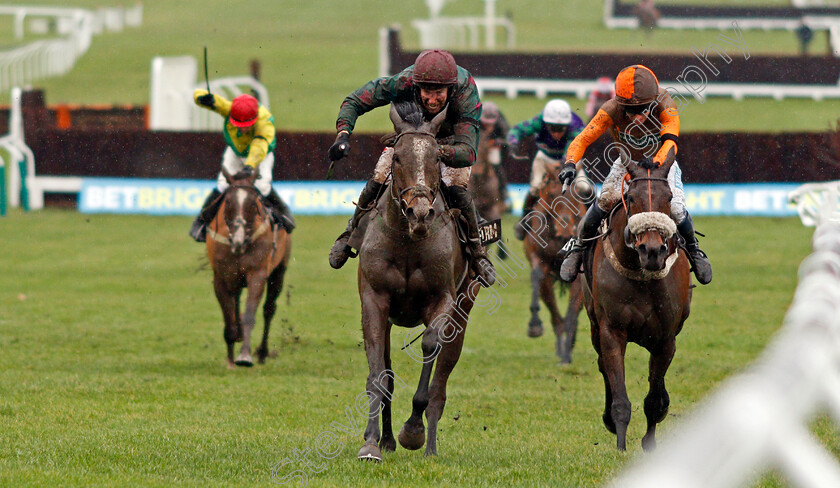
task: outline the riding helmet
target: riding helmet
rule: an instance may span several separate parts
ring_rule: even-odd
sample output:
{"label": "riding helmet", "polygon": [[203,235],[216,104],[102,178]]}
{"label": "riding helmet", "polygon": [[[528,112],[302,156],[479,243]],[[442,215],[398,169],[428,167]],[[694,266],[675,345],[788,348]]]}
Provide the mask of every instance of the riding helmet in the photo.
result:
{"label": "riding helmet", "polygon": [[647,67],[640,65],[633,65],[623,69],[618,75],[615,83],[616,101],[621,105],[643,105],[648,104],[656,100],[659,92],[658,80],[654,73]]}
{"label": "riding helmet", "polygon": [[416,59],[413,70],[412,81],[417,84],[452,85],[456,83],[458,74],[456,63],[452,54],[447,51],[439,49],[429,49],[421,52]]}
{"label": "riding helmet", "polygon": [[572,119],[572,113],[570,105],[565,100],[559,99],[555,99],[550,101],[546,104],[542,113],[543,120],[546,124],[559,125],[567,125],[571,123]]}
{"label": "riding helmet", "polygon": [[233,99],[229,118],[232,124],[239,128],[244,128],[252,126],[257,121],[259,110],[259,103],[255,97],[247,94],[242,94]]}

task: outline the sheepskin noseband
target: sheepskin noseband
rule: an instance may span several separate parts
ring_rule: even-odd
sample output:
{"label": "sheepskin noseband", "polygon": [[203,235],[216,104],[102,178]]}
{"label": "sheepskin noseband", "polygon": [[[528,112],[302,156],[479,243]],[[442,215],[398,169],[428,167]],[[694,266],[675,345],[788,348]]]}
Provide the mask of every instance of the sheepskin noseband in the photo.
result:
{"label": "sheepskin noseband", "polygon": [[628,229],[632,234],[637,235],[653,230],[661,233],[664,238],[668,239],[676,233],[676,225],[669,215],[661,212],[642,212],[631,216],[628,221]]}

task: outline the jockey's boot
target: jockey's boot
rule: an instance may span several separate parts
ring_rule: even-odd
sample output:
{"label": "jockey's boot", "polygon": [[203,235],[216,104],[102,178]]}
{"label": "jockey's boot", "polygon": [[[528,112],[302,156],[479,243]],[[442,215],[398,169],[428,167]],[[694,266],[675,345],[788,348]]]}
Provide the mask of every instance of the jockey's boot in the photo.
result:
{"label": "jockey's boot", "polygon": [[571,240],[567,245],[571,247],[565,256],[560,269],[560,277],[563,281],[570,282],[574,281],[579,271],[583,258],[585,248],[584,241],[591,239],[596,235],[601,222],[606,214],[598,205],[596,201],[590,206],[580,224],[581,229],[578,237]]}
{"label": "jockey's boot", "polygon": [[331,248],[329,256],[329,262],[331,266],[336,269],[341,268],[350,257],[356,257],[348,243],[350,236],[358,224],[359,220],[363,214],[376,199],[383,185],[373,180],[369,180],[360,195],[358,201],[354,214],[349,220],[346,230],[342,232]]}
{"label": "jockey's boot", "polygon": [[499,191],[501,200],[504,205],[506,214],[510,212],[510,206],[508,202],[509,195],[507,189],[507,181],[505,173],[501,163],[491,165],[499,181]]}
{"label": "jockey's boot", "polygon": [[281,198],[274,188],[272,188],[269,194],[264,198],[269,205],[269,209],[274,223],[283,227],[284,227],[289,234],[293,231],[296,226],[295,221],[288,206]]}
{"label": "jockey's boot", "polygon": [[532,211],[533,207],[539,199],[539,196],[529,192],[526,196],[523,205],[523,214],[514,226],[514,235],[518,240],[523,241],[526,235],[526,230],[523,224],[528,214]]}
{"label": "jockey's boot", "polygon": [[710,283],[713,275],[712,268],[707,256],[700,248],[694,232],[693,223],[690,215],[686,212],[685,219],[676,228],[685,241],[686,250],[694,273],[699,283],[704,285]]}
{"label": "jockey's boot", "polygon": [[495,283],[496,273],[494,266],[487,256],[485,247],[482,245],[478,227],[478,216],[470,193],[466,187],[454,185],[444,187],[448,201],[451,207],[458,209],[464,217],[467,223],[468,231],[468,245],[473,258],[472,263],[473,268],[479,278],[481,278],[481,284],[486,287],[492,286]]}
{"label": "jockey's boot", "polygon": [[[213,219],[223,200],[218,189],[214,188],[205,200],[199,213],[192,225],[189,234],[192,238],[198,242],[206,242],[206,229],[207,223]],[[204,217],[205,213],[209,217],[206,221]]]}

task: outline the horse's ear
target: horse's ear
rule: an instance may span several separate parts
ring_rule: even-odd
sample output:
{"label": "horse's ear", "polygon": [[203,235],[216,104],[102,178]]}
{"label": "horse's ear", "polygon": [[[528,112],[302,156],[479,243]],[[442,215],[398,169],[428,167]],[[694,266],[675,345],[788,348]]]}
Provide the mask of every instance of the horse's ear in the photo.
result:
{"label": "horse's ear", "polygon": [[408,124],[404,121],[398,112],[394,103],[391,103],[390,109],[389,116],[394,128],[397,133],[402,133],[407,127],[408,129]]}
{"label": "horse's ear", "polygon": [[445,120],[448,108],[448,103],[429,123],[429,131],[433,134],[437,134],[438,131],[444,120]]}

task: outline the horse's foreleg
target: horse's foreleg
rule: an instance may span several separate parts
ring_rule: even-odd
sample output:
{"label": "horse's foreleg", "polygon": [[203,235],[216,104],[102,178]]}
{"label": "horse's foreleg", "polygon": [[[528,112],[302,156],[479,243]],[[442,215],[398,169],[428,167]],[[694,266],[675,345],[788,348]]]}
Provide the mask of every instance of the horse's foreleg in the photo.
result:
{"label": "horse's foreleg", "polygon": [[[437,427],[446,405],[446,384],[461,355],[469,314],[474,302],[465,300],[458,300],[457,305],[460,309],[450,314],[453,322],[445,331],[441,330],[439,334],[439,341],[442,347],[437,359],[437,366],[435,366],[435,374],[429,387],[429,405],[426,411],[426,418],[429,422],[429,440],[426,444],[426,456],[432,456],[437,454]],[[477,293],[478,284],[476,283],[472,292]]]}
{"label": "horse's foreleg", "polygon": [[387,343],[386,337],[390,329],[388,321],[389,307],[389,297],[384,295],[378,295],[369,289],[360,293],[362,305],[362,325],[365,350],[368,361],[369,369],[366,385],[366,392],[369,403],[369,417],[364,436],[364,444],[358,454],[358,458],[378,461],[382,460],[381,450],[378,445],[381,437],[379,426],[379,416],[383,406],[383,401],[388,388],[388,379],[393,373],[386,369],[385,348]]}
{"label": "horse's foreleg", "polygon": [[605,424],[609,430],[610,425],[607,421],[608,415],[612,421],[617,439],[617,448],[622,451],[626,449],[626,433],[631,415],[631,404],[626,392],[624,359],[626,347],[626,338],[623,332],[611,329],[608,324],[601,323],[599,335],[601,352],[599,358],[599,366],[605,379],[605,386],[608,391],[607,397],[612,402],[608,401],[605,407],[604,418]]}
{"label": "horse's foreleg", "polygon": [[378,446],[387,452],[394,452],[396,449],[396,440],[393,433],[392,426],[392,403],[394,388],[394,376],[393,378],[390,350],[390,323],[385,335],[384,355],[385,371],[391,373],[387,374],[386,385],[386,392],[383,399],[382,418],[382,436]]}
{"label": "horse's foreleg", "polygon": [[642,440],[642,446],[645,451],[650,451],[656,448],[655,432],[657,423],[661,422],[667,414],[670,401],[668,393],[665,387],[665,377],[675,352],[675,339],[669,341],[661,347],[651,351],[651,355],[649,363],[649,391],[644,401],[644,410],[647,421],[647,430]]}
{"label": "horse's foreleg", "polygon": [[268,340],[271,322],[276,312],[277,306],[276,302],[282,290],[284,277],[286,269],[284,265],[279,265],[271,274],[268,279],[266,287],[266,296],[263,308],[264,325],[262,341],[260,345],[257,349],[258,362],[262,365],[269,354]]}
{"label": "horse's foreleg", "polygon": [[234,368],[233,355],[233,346],[237,339],[238,331],[238,324],[237,320],[235,295],[227,288],[225,282],[219,277],[214,277],[214,290],[222,312],[224,323],[224,338],[227,348],[227,365],[229,369]]}
{"label": "horse's foreleg", "polygon": [[578,279],[572,282],[569,289],[569,302],[566,316],[563,321],[563,334],[559,353],[561,360],[561,364],[570,364],[572,359],[572,351],[575,344],[579,313],[582,307],[582,288],[581,280]]}
{"label": "horse's foreleg", "polygon": [[241,320],[242,332],[242,345],[235,361],[236,365],[249,367],[253,365],[253,360],[251,354],[251,335],[255,325],[256,312],[265,289],[266,281],[266,272],[262,271],[250,274],[247,279],[247,295],[244,313]]}
{"label": "horse's foreleg", "polygon": [[544,268],[543,277],[539,285],[541,298],[549,312],[552,328],[555,334],[555,352],[556,356],[560,357],[560,343],[562,336],[562,328],[563,318],[559,311],[555,282],[555,278]]}
{"label": "horse's foreleg", "polygon": [[429,402],[429,384],[432,373],[434,362],[440,352],[437,326],[432,322],[424,331],[422,338],[422,347],[423,357],[420,359],[423,363],[417,389],[412,399],[412,412],[409,418],[403,425],[398,435],[399,442],[405,449],[414,450],[421,448],[425,442],[425,429],[422,416]]}
{"label": "horse's foreleg", "polygon": [[531,284],[532,294],[530,307],[531,317],[528,326],[527,333],[528,337],[536,338],[542,335],[544,330],[539,315],[539,301],[541,284],[546,274],[536,258],[532,259]]}

